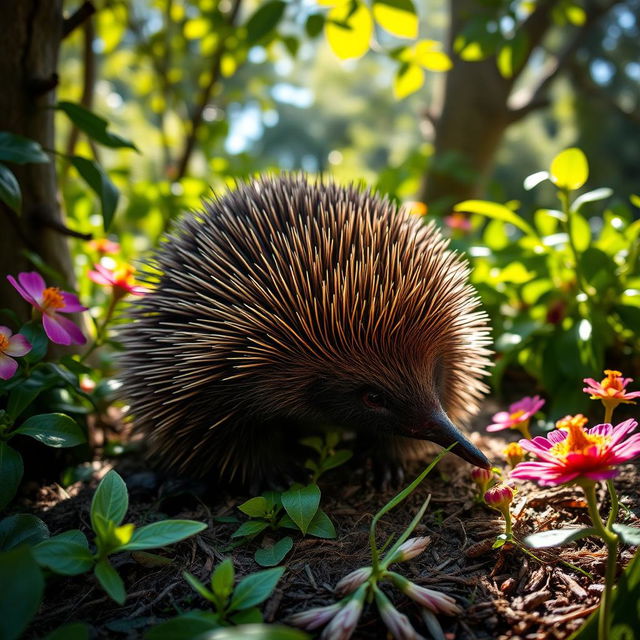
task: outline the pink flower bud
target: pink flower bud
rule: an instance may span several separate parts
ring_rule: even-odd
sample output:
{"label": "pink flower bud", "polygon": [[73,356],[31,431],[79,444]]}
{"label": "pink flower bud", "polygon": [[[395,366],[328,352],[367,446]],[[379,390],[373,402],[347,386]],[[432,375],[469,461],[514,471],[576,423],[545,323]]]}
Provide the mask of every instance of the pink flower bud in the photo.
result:
{"label": "pink flower bud", "polygon": [[406,540],[397,550],[389,560],[385,563],[387,566],[395,562],[402,562],[407,561],[419,555],[424,551],[431,541],[430,537],[417,537]]}
{"label": "pink flower bud", "polygon": [[361,585],[368,580],[372,572],[372,567],[362,567],[350,573],[339,581],[336,585],[335,589],[336,595],[343,596],[353,592]]}
{"label": "pink flower bud", "polygon": [[508,510],[514,496],[514,492],[512,488],[505,484],[498,484],[486,491],[484,495],[484,500],[487,505],[503,513]]}
{"label": "pink flower bud", "polygon": [[478,486],[478,490],[480,494],[484,493],[487,489],[493,479],[494,475],[493,471],[477,467],[473,467],[470,473],[471,478],[476,485]]}
{"label": "pink flower bud", "polygon": [[393,636],[397,640],[417,640],[418,636],[416,630],[413,628],[406,615],[400,613],[381,590],[376,588],[376,601],[379,612],[385,624]]}
{"label": "pink flower bud", "polygon": [[328,623],[342,608],[342,603],[336,603],[329,606],[314,608],[291,615],[287,620],[291,625],[308,630],[314,630]]}
{"label": "pink flower bud", "polygon": [[436,613],[444,613],[448,615],[457,615],[461,613],[461,610],[451,596],[442,593],[438,591],[419,586],[413,583],[399,574],[389,571],[389,575],[396,586],[406,595],[424,607]]}
{"label": "pink flower bud", "polygon": [[349,640],[355,630],[362,611],[364,598],[367,590],[364,584],[351,597],[325,628],[320,636],[320,640]]}

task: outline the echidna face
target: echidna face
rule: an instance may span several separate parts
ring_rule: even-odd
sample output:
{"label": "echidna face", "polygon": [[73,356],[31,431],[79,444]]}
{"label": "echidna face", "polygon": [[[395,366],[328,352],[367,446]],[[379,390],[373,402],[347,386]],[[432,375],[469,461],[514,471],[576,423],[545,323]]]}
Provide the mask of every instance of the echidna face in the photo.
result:
{"label": "echidna face", "polygon": [[386,199],[359,188],[308,182],[304,176],[258,179],[207,203],[202,212],[185,216],[157,251],[148,283],[156,288],[132,307],[130,323],[119,334],[127,349],[121,359],[123,381],[137,429],[145,433],[152,453],[169,465],[196,475],[218,467],[221,473],[251,475],[253,461],[266,456],[265,448],[274,442],[280,418],[302,424],[308,418],[322,418],[353,429],[430,439],[444,445],[464,440],[453,452],[484,467],[487,460],[458,433],[449,419],[457,423],[473,413],[486,387],[481,380],[489,363],[487,318],[467,280],[467,265],[449,249],[434,225],[408,215]]}

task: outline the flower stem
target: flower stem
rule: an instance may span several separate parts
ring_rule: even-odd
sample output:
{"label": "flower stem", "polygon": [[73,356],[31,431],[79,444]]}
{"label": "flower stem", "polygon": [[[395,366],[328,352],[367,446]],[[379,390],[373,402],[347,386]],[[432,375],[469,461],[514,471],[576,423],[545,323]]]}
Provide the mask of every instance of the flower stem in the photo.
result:
{"label": "flower stem", "polygon": [[599,513],[595,491],[595,484],[592,482],[581,484],[586,497],[590,516],[594,527],[605,542],[607,549],[607,561],[605,575],[605,588],[602,597],[598,621],[598,640],[608,640],[611,623],[611,609],[612,591],[615,579],[617,555],[618,536],[605,526]]}
{"label": "flower stem", "polygon": [[606,481],[608,491],[610,495],[611,503],[611,508],[610,513],[607,520],[606,527],[610,530],[612,525],[616,522],[619,510],[619,501],[617,493],[612,479]]}
{"label": "flower stem", "polygon": [[518,425],[517,426],[516,428],[520,431],[523,437],[528,440],[531,440],[532,438],[529,428],[529,424],[530,420],[526,420]]}
{"label": "flower stem", "polygon": [[612,422],[612,418],[614,407],[612,406],[607,402],[607,403],[603,402],[605,409],[604,423],[607,424],[605,423],[611,424]]}
{"label": "flower stem", "polygon": [[84,353],[80,359],[80,362],[84,362],[103,342],[107,327],[111,320],[117,304],[120,298],[116,295],[112,294],[107,310],[103,319],[97,329],[95,338],[88,350]]}

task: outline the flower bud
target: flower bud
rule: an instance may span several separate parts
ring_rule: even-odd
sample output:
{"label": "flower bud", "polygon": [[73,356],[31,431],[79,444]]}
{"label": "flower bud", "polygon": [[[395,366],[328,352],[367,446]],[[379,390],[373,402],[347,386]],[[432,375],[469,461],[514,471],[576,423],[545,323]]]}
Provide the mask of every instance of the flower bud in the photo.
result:
{"label": "flower bud", "polygon": [[413,583],[399,574],[389,571],[388,575],[396,586],[406,595],[424,607],[436,613],[444,613],[448,615],[457,615],[462,612],[453,598],[438,591],[419,586]]}
{"label": "flower bud", "polygon": [[307,630],[314,630],[328,623],[342,608],[342,603],[336,603],[329,606],[314,608],[291,615],[287,620],[288,624]]}
{"label": "flower bud", "polygon": [[513,501],[514,493],[513,489],[509,486],[505,484],[498,484],[486,491],[484,495],[484,500],[487,505],[503,513],[508,512],[510,504]]}
{"label": "flower bud", "polygon": [[381,590],[376,588],[375,593],[377,606],[380,614],[385,624],[391,633],[395,640],[417,640],[418,636],[406,615],[400,613]]}
{"label": "flower bud", "polygon": [[503,451],[503,455],[504,455],[510,467],[513,468],[518,464],[524,460],[525,456],[525,452],[519,443],[515,442],[511,442]]}
{"label": "flower bud", "polygon": [[385,563],[387,566],[393,563],[407,561],[419,555],[424,551],[431,541],[430,537],[417,537],[406,540]]}
{"label": "flower bud", "polygon": [[364,600],[367,590],[366,585],[361,585],[358,589],[324,629],[319,640],[348,640],[354,632],[361,614]]}
{"label": "flower bud", "polygon": [[372,567],[364,567],[353,571],[343,578],[336,584],[335,591],[338,596],[343,596],[353,592],[361,585],[368,580],[372,572]]}
{"label": "flower bud", "polygon": [[478,490],[480,494],[484,493],[487,489],[493,478],[494,474],[492,470],[488,470],[483,468],[475,467],[470,471],[471,478],[476,485],[478,486]]}

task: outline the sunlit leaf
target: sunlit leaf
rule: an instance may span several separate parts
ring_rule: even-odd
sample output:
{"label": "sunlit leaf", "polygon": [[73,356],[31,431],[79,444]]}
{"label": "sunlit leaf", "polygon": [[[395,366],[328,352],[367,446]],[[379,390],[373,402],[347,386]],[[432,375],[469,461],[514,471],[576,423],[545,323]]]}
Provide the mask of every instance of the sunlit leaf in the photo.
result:
{"label": "sunlit leaf", "polygon": [[524,541],[527,546],[534,548],[544,548],[564,545],[576,541],[585,537],[596,535],[597,531],[592,527],[575,527],[544,531],[527,536]]}
{"label": "sunlit leaf", "polygon": [[377,23],[388,32],[396,36],[403,38],[415,38],[418,34],[418,17],[414,6],[412,0],[375,0],[373,7],[373,16]]}
{"label": "sunlit leaf", "polygon": [[95,532],[97,528],[96,519],[96,514],[108,521],[112,521],[117,527],[122,521],[128,508],[128,492],[125,484],[120,475],[114,470],[110,470],[104,477],[99,484],[93,497],[90,512],[92,524]]}
{"label": "sunlit leaf", "polygon": [[613,195],[613,190],[605,187],[590,191],[581,195],[575,199],[571,206],[572,211],[579,211],[582,206],[587,203],[603,200]]}
{"label": "sunlit leaf", "polygon": [[584,9],[578,5],[571,5],[565,6],[564,10],[567,20],[572,24],[576,26],[583,26],[586,20],[586,13]]}
{"label": "sunlit leaf", "polygon": [[591,239],[591,230],[589,224],[585,218],[578,213],[576,212],[571,214],[569,221],[569,231],[574,245],[579,252],[585,251],[589,246]]}
{"label": "sunlit leaf", "polygon": [[549,173],[546,171],[541,171],[531,174],[525,178],[523,185],[525,190],[529,191],[544,181],[549,179]]}
{"label": "sunlit leaf", "polygon": [[589,173],[588,161],[584,153],[578,148],[573,147],[565,150],[558,154],[552,161],[550,169],[550,174],[552,182],[561,189],[574,190],[581,188],[585,183],[588,177]]}
{"label": "sunlit leaf", "polygon": [[325,32],[329,45],[337,57],[343,60],[360,57],[367,52],[373,32],[373,21],[369,10],[363,3],[357,3],[352,13],[352,5],[349,3],[344,5],[336,6],[329,11],[325,26]]}
{"label": "sunlit leaf", "polygon": [[538,238],[535,230],[522,218],[504,205],[487,201],[477,200],[468,200],[454,205],[454,210],[471,213],[476,213],[487,217],[504,221],[514,225],[529,235]]}
{"label": "sunlit leaf", "polygon": [[93,191],[98,195],[100,200],[103,220],[103,227],[105,231],[108,231],[118,205],[119,197],[119,191],[99,165],[93,161],[83,157],[77,156],[72,156],[71,162],[81,176]]}
{"label": "sunlit leaf", "polygon": [[424,72],[417,64],[405,64],[400,67],[394,78],[393,91],[395,99],[402,99],[412,94],[421,89],[424,84]]}
{"label": "sunlit leaf", "polygon": [[29,436],[39,441],[48,446],[58,448],[72,447],[84,443],[86,439],[80,427],[72,418],[65,414],[57,413],[31,415],[15,432]]}
{"label": "sunlit leaf", "polygon": [[199,39],[207,35],[211,27],[205,19],[201,18],[195,18],[189,20],[184,23],[183,30],[184,34],[187,39]]}

